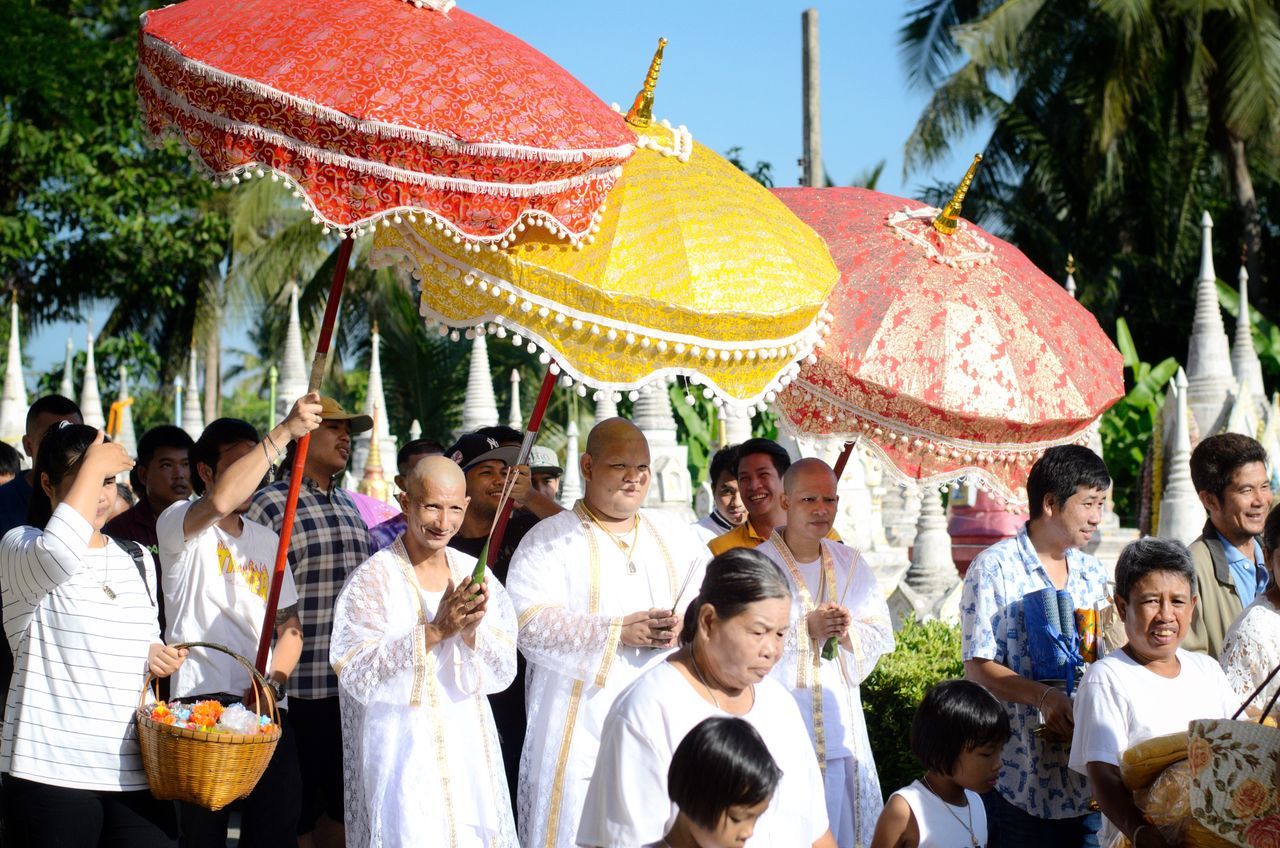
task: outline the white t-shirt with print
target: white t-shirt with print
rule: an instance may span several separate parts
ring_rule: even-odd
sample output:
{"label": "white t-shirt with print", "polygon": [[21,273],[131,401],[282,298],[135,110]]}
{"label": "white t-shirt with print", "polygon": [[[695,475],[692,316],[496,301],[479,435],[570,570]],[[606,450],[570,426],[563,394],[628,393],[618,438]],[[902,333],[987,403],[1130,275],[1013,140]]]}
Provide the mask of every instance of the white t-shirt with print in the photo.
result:
{"label": "white t-shirt with print", "polygon": [[[166,643],[201,641],[220,643],[253,662],[256,655],[279,536],[268,527],[244,519],[238,538],[214,525],[187,541],[183,528],[186,512],[198,501],[179,501],[165,510],[156,521],[167,623]],[[172,698],[219,693],[242,694],[250,685],[249,673],[237,662],[221,652],[196,648],[172,678]],[[291,570],[285,569],[277,608],[284,609],[297,604],[297,594]]]}

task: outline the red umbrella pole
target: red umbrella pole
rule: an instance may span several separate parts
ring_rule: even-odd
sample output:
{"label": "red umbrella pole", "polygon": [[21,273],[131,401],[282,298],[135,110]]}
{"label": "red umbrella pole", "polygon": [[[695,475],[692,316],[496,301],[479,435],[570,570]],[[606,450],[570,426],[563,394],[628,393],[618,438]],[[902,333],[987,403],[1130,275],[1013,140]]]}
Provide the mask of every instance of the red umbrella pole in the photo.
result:
{"label": "red umbrella pole", "polygon": [[850,458],[852,450],[855,444],[855,441],[846,441],[833,469],[837,482],[841,478],[844,470]]}
{"label": "red umbrella pole", "polygon": [[[275,631],[275,621],[283,576],[288,560],[288,554],[309,442],[310,433],[298,440],[290,475],[290,482],[284,514],[279,533],[279,543],[267,601],[255,665],[259,672],[265,676],[268,670],[266,664]],[[334,275],[318,339],[309,382],[308,392],[318,391],[324,372],[339,303],[355,238],[347,238],[340,242]]]}
{"label": "red umbrella pole", "polygon": [[[551,395],[557,380],[553,367],[549,366],[541,386],[540,391],[529,419],[517,464],[525,464],[535,441]],[[485,564],[492,568],[496,560],[515,501],[507,497],[498,516],[487,545],[488,553]]]}

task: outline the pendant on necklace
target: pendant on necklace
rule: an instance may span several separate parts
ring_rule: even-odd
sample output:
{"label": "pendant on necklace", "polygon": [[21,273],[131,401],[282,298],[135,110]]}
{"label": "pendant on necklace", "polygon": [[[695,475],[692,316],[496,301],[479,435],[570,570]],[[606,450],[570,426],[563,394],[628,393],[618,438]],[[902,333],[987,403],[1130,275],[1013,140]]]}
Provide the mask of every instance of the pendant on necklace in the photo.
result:
{"label": "pendant on necklace", "polygon": [[633,575],[637,574],[637,567],[634,562],[629,559],[626,566],[628,574]]}
{"label": "pendant on necklace", "polygon": [[101,587],[103,591],[107,596],[111,600],[115,600],[117,596],[115,592],[106,584],[104,583]]}

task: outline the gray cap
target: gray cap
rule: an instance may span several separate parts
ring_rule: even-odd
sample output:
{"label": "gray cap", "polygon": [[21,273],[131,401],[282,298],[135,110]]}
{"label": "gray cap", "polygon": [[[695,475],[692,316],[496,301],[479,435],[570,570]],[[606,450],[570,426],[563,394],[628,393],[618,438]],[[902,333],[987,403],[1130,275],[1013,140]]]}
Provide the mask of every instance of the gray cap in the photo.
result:
{"label": "gray cap", "polygon": [[546,446],[534,446],[531,450],[528,463],[532,472],[562,474],[563,470],[555,452]]}

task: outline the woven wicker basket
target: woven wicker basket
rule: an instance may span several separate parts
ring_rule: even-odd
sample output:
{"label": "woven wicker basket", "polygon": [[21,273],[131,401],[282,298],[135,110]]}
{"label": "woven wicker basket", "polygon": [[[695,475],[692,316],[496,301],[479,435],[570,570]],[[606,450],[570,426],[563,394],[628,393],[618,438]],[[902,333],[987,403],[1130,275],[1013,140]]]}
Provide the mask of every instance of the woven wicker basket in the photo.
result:
{"label": "woven wicker basket", "polygon": [[[255,707],[260,714],[261,697],[265,696],[268,714],[276,728],[271,732],[250,735],[197,731],[153,721],[145,703],[153,682],[152,674],[148,674],[142,690],[136,715],[137,732],[144,766],[152,792],[157,799],[186,801],[215,811],[251,793],[267,767],[281,736],[278,710],[273,696],[262,675],[243,657],[218,644],[201,642],[192,642],[173,646],[180,648],[208,647],[228,654],[249,671],[255,683]],[[158,699],[153,694],[150,703]]]}

